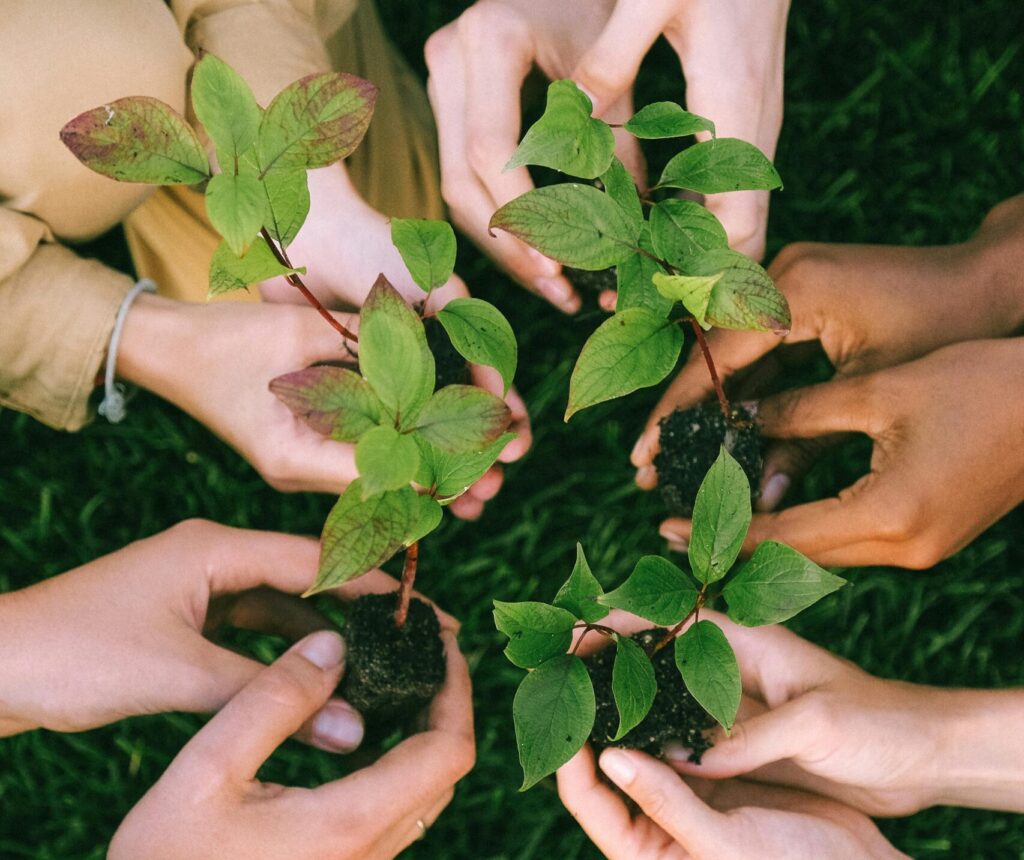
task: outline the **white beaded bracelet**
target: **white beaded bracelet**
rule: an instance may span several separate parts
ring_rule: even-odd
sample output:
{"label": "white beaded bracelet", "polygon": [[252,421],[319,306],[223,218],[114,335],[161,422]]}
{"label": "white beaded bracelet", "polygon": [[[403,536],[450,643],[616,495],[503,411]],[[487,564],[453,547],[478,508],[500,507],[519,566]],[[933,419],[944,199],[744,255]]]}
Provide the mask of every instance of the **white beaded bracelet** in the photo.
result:
{"label": "white beaded bracelet", "polygon": [[98,407],[98,412],[111,423],[120,423],[126,415],[126,386],[115,381],[115,374],[117,354],[125,320],[132,304],[141,292],[156,293],[156,285],[150,278],[143,278],[135,284],[121,302],[115,322],[107,354],[104,382],[104,397]]}

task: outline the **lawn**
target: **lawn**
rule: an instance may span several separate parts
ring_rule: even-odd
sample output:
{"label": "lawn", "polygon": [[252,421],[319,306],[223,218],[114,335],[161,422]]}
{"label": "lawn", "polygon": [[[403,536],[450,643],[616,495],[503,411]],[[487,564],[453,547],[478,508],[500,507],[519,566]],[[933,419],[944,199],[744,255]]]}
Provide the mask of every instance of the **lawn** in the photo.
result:
{"label": "lawn", "polygon": [[[793,240],[925,244],[953,242],[966,238],[991,205],[1024,189],[1024,5],[1018,0],[909,0],[896,4],[821,0],[793,4],[788,37],[786,116],[777,163],[787,187],[774,195],[769,232],[770,255]],[[570,320],[520,292],[468,247],[463,247],[459,269],[475,291],[504,309],[520,337],[521,365],[517,380],[533,415],[535,444],[528,458],[508,469],[506,487],[477,524],[448,520],[423,550],[421,587],[463,620],[462,644],[472,664],[477,705],[478,763],[446,813],[407,856],[459,860],[597,857],[597,853],[557,801],[551,780],[520,796],[510,702],[521,674],[506,662],[490,617],[490,600],[549,599],[571,566],[575,540],[582,540],[596,573],[607,584],[621,579],[640,554],[660,552],[658,499],[635,490],[627,456],[657,390],[582,413],[568,426],[560,422],[573,358],[598,317],[593,306]],[[0,411],[0,589],[8,591],[76,566],[188,517],[203,516],[231,525],[316,533],[332,499],[274,493],[238,456],[175,408],[140,394],[122,426],[98,422],[74,436],[55,433],[14,412]],[[794,626],[800,633],[883,676],[941,685],[996,687],[1024,684],[1024,515],[1018,509],[949,561],[923,573],[880,569],[847,571],[855,585],[813,607]],[[0,742],[0,858],[97,858],[120,821],[203,720],[185,714],[127,720],[107,728],[74,736],[34,732]],[[1024,858],[1024,816],[936,808],[882,827],[898,847],[915,857]],[[383,0],[384,20],[401,21],[400,46],[422,72],[419,52],[426,35],[464,8],[459,2]],[[342,773],[344,762],[290,742],[267,764],[266,778],[308,784]],[[866,446],[856,444],[819,465],[799,490],[805,496],[836,491],[866,463]],[[661,44],[642,71],[639,102],[679,97],[674,56]],[[90,250],[123,266],[124,250],[116,234]],[[278,643],[253,644],[266,654]]]}

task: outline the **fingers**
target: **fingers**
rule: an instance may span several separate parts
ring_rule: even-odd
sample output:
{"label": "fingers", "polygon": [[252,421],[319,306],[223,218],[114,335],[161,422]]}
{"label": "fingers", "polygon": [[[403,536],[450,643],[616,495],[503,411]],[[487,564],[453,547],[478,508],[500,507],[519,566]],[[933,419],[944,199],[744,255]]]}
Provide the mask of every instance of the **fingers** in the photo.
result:
{"label": "fingers", "polygon": [[259,673],[187,744],[172,766],[192,772],[199,780],[243,783],[253,779],[258,769],[279,745],[301,727],[311,715],[322,707],[339,681],[343,669],[344,643],[338,634],[321,630],[298,642],[276,662]]}
{"label": "fingers", "polygon": [[588,743],[567,763],[558,770],[556,775],[559,797],[566,808],[602,853],[610,858],[634,856],[631,852],[633,841],[633,822],[629,811],[618,795],[597,776],[593,753]]}
{"label": "fingers", "polygon": [[227,603],[222,606],[211,605],[207,619],[206,630],[216,629],[223,625],[279,636],[293,642],[317,630],[333,628],[331,622],[307,601],[267,588],[260,588],[240,594],[236,597],[220,598]]}
{"label": "fingers", "polygon": [[756,502],[757,511],[766,512],[774,511],[785,497],[793,482],[805,474],[824,453],[842,442],[846,437],[842,434],[834,434],[816,439],[796,440],[789,440],[772,444],[765,454],[762,472],[763,476],[760,496]]}
{"label": "fingers", "polygon": [[676,4],[673,0],[618,0],[602,33],[576,66],[571,78],[590,96],[594,106],[593,114],[600,117],[632,87],[641,63],[656,39],[660,36],[670,18],[675,14]]}
{"label": "fingers", "polygon": [[647,816],[685,849],[699,855],[715,856],[716,841],[723,835],[726,819],[702,802],[671,768],[643,753],[618,749],[607,749],[601,755],[599,762],[602,771],[635,802]]}
{"label": "fingers", "polygon": [[[375,594],[394,593],[398,587],[398,582],[392,577],[380,570],[375,569],[352,580],[337,588],[332,589],[326,592],[349,602],[364,594]],[[443,629],[457,633],[461,623],[453,616],[441,609],[422,593],[414,590],[413,595],[431,605],[435,612]]]}
{"label": "fingers", "polygon": [[890,420],[878,401],[877,374],[868,375],[834,380],[816,385],[791,390],[759,401],[756,407],[756,420],[763,434],[771,439],[814,438],[836,433],[862,432],[876,437],[889,426]]}
{"label": "fingers", "polygon": [[[510,412],[509,430],[516,434],[516,438],[508,444],[499,456],[499,461],[505,463],[513,462],[521,458],[529,449],[532,443],[532,433],[529,415],[525,403],[515,387],[510,387],[504,398]],[[473,383],[498,397],[503,397],[504,383],[495,368],[481,365],[471,365],[471,374]]]}
{"label": "fingers", "polygon": [[296,594],[304,592],[314,580],[319,561],[319,543],[316,539],[272,532],[236,529],[212,523],[197,522],[178,525],[177,529],[190,528],[193,541],[203,541],[209,546],[205,571],[211,593],[216,594],[238,592],[265,586],[288,593]]}

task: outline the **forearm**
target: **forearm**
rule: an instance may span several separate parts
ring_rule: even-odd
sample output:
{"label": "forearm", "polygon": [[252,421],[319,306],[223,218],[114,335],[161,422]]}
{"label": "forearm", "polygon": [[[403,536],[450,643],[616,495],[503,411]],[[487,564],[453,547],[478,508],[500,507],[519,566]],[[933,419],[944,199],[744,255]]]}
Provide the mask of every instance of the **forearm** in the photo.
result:
{"label": "forearm", "polygon": [[1024,812],[1024,689],[996,691],[960,690],[945,692],[943,708],[935,713],[941,721],[941,739],[937,757],[937,770],[940,781],[935,790],[935,804]]}

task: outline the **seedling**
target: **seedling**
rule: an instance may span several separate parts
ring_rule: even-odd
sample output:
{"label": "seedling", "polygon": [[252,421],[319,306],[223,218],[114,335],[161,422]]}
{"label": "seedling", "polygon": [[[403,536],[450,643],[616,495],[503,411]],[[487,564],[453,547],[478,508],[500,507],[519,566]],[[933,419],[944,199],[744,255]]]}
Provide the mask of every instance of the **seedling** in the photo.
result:
{"label": "seedling", "polygon": [[[706,195],[732,191],[781,188],[781,179],[769,160],[756,147],[742,140],[715,137],[714,123],[667,101],[646,106],[620,127],[640,139],[675,138],[706,132],[713,138],[685,148],[668,162],[658,182],[642,198],[629,172],[615,156],[612,126],[591,116],[592,103],[572,81],[562,80],[550,84],[545,113],[526,133],[505,170],[527,165],[542,165],[585,180],[599,180],[603,191],[590,184],[566,183],[530,190],[494,212],[489,226],[507,231],[561,264],[590,273],[615,268],[617,299],[615,313],[593,332],[581,351],[572,374],[565,421],[582,409],[661,382],[676,366],[689,328],[703,354],[725,423],[742,429],[746,421],[729,403],[703,332],[713,327],[788,334],[791,316],[786,300],[760,265],[728,247],[726,232],[714,215],[696,202],[670,197],[654,201],[662,189],[685,189]],[[726,437],[721,435],[690,482],[695,487]],[[759,461],[749,472],[756,477]]]}
{"label": "seedling", "polygon": [[[657,555],[642,557],[622,585],[605,594],[578,544],[576,565],[551,604],[539,602],[494,603],[495,626],[510,639],[504,654],[515,665],[529,670],[514,698],[513,715],[525,790],[564,764],[589,740],[600,745],[628,745],[657,753],[668,738],[683,738],[698,759],[709,744],[702,731],[717,722],[730,732],[740,705],[740,672],[735,654],[721,628],[699,614],[721,596],[731,620],[749,627],[783,622],[846,584],[795,550],[774,540],[760,543],[749,560],[732,572],[751,523],[750,490],[742,468],[723,447],[697,493],[688,557],[690,574]],[[612,608],[624,609],[660,627],[628,638],[601,624]],[[609,672],[607,652],[589,665],[576,652],[590,634],[608,637],[615,643],[613,666]],[[665,665],[671,647],[676,675]],[[618,720],[608,719],[613,707]]]}
{"label": "seedling", "polygon": [[[347,74],[316,74],[289,85],[262,109],[242,78],[217,57],[207,54],[196,64],[191,85],[192,106],[216,152],[210,160],[195,129],[168,105],[148,97],[127,97],[84,113],[69,122],[60,133],[65,144],[87,167],[116,180],[162,185],[181,184],[204,187],[208,218],[222,238],[209,266],[210,297],[283,275],[358,354],[358,371],[336,366],[311,366],[270,381],[271,391],[313,429],[338,441],[354,443],[359,478],[344,491],[324,524],[318,575],[307,595],[335,587],[406,551],[400,589],[390,604],[394,631],[376,634],[374,650],[391,643],[416,657],[395,659],[397,667],[418,666],[422,652],[432,652],[443,676],[444,666],[433,612],[416,612],[432,642],[414,644],[405,628],[417,566],[419,541],[439,525],[443,509],[485,473],[511,439],[509,410],[501,398],[467,383],[435,386],[435,362],[423,327],[431,292],[449,280],[455,264],[456,240],[450,224],[439,221],[392,219],[392,239],[425,299],[413,310],[381,274],[360,311],[358,336],[338,321],[302,282],[306,269],[291,262],[287,249],[300,231],[310,208],[307,171],[336,163],[357,148],[371,120],[377,91],[372,83]],[[466,361],[495,367],[508,390],[517,365],[517,345],[510,325],[496,308],[480,299],[454,299],[429,317],[447,333],[448,346]],[[349,678],[360,675],[351,658],[362,639],[350,628]],[[381,602],[374,599],[369,626],[381,623]]]}

